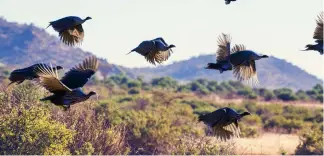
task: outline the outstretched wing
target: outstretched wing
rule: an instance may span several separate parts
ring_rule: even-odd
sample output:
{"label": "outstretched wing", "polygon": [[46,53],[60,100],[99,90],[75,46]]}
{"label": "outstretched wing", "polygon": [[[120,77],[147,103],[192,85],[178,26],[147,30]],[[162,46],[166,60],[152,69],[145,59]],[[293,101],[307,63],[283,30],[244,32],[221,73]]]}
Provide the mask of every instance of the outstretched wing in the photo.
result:
{"label": "outstretched wing", "polygon": [[164,44],[166,45],[164,46],[168,46],[168,45],[162,37],[158,37],[158,38],[152,40],[159,40]]}
{"label": "outstretched wing", "polygon": [[84,31],[81,24],[80,24],[76,26],[65,30],[60,32],[59,35],[59,36],[63,43],[68,44],[66,45],[72,46],[80,44],[82,44],[82,42],[84,38]]}
{"label": "outstretched wing", "polygon": [[212,127],[212,132],[215,137],[223,141],[226,141],[235,137],[240,137],[240,134],[241,132],[239,127],[236,127],[234,123],[231,124],[227,126],[223,127],[216,126]]}
{"label": "outstretched wing", "polygon": [[37,66],[37,68],[38,73],[37,74],[39,77],[39,81],[38,83],[49,91],[53,93],[59,93],[73,91],[65,85],[58,79],[58,75],[57,70],[53,69],[52,66],[48,66],[41,65]]}
{"label": "outstretched wing", "polygon": [[234,53],[246,50],[246,47],[242,44],[235,44],[232,49],[231,52],[232,53]]}
{"label": "outstretched wing", "polygon": [[63,84],[72,89],[83,87],[87,82],[95,73],[98,69],[99,65],[99,63],[96,57],[95,56],[91,56],[87,58],[83,61],[83,62],[76,66],[71,69],[67,72],[61,80]]}
{"label": "outstretched wing", "polygon": [[323,40],[323,20],[324,12],[322,12],[316,17],[318,17],[316,21],[317,25],[315,29],[315,31],[313,37],[314,39]]}
{"label": "outstretched wing", "polygon": [[172,52],[166,51],[158,51],[154,50],[156,51],[152,51],[146,55],[145,54],[145,59],[150,63],[156,65],[156,63],[159,63],[160,64],[167,60],[170,57],[171,53]]}
{"label": "outstretched wing", "polygon": [[231,55],[230,54],[230,48],[231,38],[230,36],[226,34],[221,34],[223,35],[219,36],[218,41],[218,48],[216,54],[216,60],[219,61],[227,59],[227,56]]}
{"label": "outstretched wing", "polygon": [[240,81],[242,81],[248,84],[253,85],[257,85],[259,82],[257,76],[255,61],[252,60],[252,61],[242,63],[241,65],[235,66],[234,65],[233,73],[236,78]]}

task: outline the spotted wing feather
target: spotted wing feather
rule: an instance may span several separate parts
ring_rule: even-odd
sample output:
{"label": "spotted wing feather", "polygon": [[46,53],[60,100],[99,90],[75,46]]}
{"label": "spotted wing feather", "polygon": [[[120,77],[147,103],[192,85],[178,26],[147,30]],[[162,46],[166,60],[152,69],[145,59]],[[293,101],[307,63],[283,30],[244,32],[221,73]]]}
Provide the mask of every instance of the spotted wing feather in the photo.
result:
{"label": "spotted wing feather", "polygon": [[315,31],[313,37],[314,39],[323,40],[323,20],[324,12],[322,12],[318,15],[318,19],[316,21],[317,25],[315,29]]}
{"label": "spotted wing feather", "polygon": [[231,38],[230,36],[226,34],[221,34],[223,35],[219,36],[218,41],[218,48],[216,52],[216,59],[217,61],[221,61],[227,59],[227,56],[231,55],[230,54],[230,48]]}
{"label": "spotted wing feather", "polygon": [[71,69],[67,72],[61,80],[65,85],[72,89],[83,87],[88,81],[95,73],[98,69],[99,65],[98,59],[94,56],[89,56],[91,57],[86,58],[83,62],[76,66]]}
{"label": "spotted wing feather", "polygon": [[37,67],[39,72],[38,73],[39,79],[38,83],[49,91],[53,93],[57,93],[68,92],[73,91],[65,85],[58,79],[58,74],[56,69],[55,71],[52,67],[40,65],[40,66]]}

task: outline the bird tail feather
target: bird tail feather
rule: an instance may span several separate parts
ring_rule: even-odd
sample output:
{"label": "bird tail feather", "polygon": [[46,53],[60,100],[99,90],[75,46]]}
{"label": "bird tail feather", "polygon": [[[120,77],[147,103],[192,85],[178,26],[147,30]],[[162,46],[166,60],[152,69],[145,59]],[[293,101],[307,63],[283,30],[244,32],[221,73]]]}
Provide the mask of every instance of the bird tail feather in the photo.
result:
{"label": "bird tail feather", "polygon": [[13,81],[11,82],[7,85],[7,89],[9,87],[14,83],[16,82]]}
{"label": "bird tail feather", "polygon": [[51,99],[51,96],[46,97],[39,100],[41,101],[46,101]]}
{"label": "bird tail feather", "polygon": [[203,114],[204,115],[200,115],[198,118],[199,123],[200,121],[204,121],[205,119],[205,115]]}
{"label": "bird tail feather", "polygon": [[130,52],[125,55],[127,55],[133,52],[133,50],[131,51]]}
{"label": "bird tail feather", "polygon": [[51,23],[45,28],[46,29],[51,26]]}

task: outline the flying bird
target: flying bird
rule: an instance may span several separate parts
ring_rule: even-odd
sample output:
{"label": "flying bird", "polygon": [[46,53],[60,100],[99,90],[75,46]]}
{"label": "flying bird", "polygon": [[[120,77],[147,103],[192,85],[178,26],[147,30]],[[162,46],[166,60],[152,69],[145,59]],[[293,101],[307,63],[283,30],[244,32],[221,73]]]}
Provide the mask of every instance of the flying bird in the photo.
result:
{"label": "flying bird", "polygon": [[237,113],[234,109],[226,107],[217,110],[213,112],[206,114],[200,115],[198,121],[201,121],[208,126],[208,128],[212,134],[221,140],[226,141],[230,139],[235,137],[239,137],[240,133],[240,129],[238,123],[239,120],[243,117],[247,115],[251,115],[249,112]]}
{"label": "flying bird", "polygon": [[87,94],[82,91],[82,88],[87,82],[95,73],[98,69],[99,63],[96,57],[92,56],[92,57],[87,58],[80,64],[76,66],[66,73],[64,77],[60,81],[58,77],[57,70],[53,70],[52,68],[48,68],[44,66],[37,68],[42,72],[38,73],[40,80],[39,84],[53,94],[44,98],[40,101],[45,101],[49,100],[56,105],[63,106],[67,110],[72,105],[81,102],[85,101],[91,97],[92,95],[96,95],[96,92],[92,91]]}
{"label": "flying bird", "polygon": [[62,18],[55,21],[51,21],[47,28],[50,26],[52,26],[55,31],[59,33],[59,36],[63,43],[64,43],[70,46],[73,46],[77,44],[81,44],[84,38],[84,31],[82,25],[85,21],[92,19],[91,17],[87,17],[84,19],[79,18],[81,17],[73,16],[68,16],[63,18]]}
{"label": "flying bird", "polygon": [[317,25],[314,32],[313,37],[313,39],[315,39],[316,44],[313,45],[311,44],[306,45],[305,50],[301,50],[303,51],[307,51],[309,50],[318,51],[322,56],[323,54],[323,20],[324,12],[321,12],[318,16],[317,20],[316,21]]}
{"label": "flying bird", "polygon": [[232,64],[233,68],[233,73],[236,78],[240,81],[246,82],[249,84],[255,85],[259,83],[257,76],[256,66],[255,61],[260,59],[263,58],[268,58],[268,56],[266,55],[260,55],[251,50],[246,50],[245,46],[243,45],[234,45],[232,49],[232,53],[229,57],[230,63]]}
{"label": "flying bird", "polygon": [[172,45],[168,45],[162,37],[158,37],[158,38],[151,40],[147,40],[140,43],[137,47],[132,50],[128,54],[132,52],[136,52],[144,56],[147,61],[155,65],[156,63],[156,62],[160,64],[168,59],[173,51],[170,49],[175,47],[175,45],[171,44]]}
{"label": "flying bird", "polygon": [[229,58],[231,51],[231,38],[230,36],[226,34],[221,34],[223,35],[219,36],[218,43],[218,49],[216,52],[216,63],[208,63],[207,67],[204,68],[207,69],[212,69],[219,70],[221,74],[222,73],[225,71],[230,70],[232,70],[232,66],[230,63]]}
{"label": "flying bird", "polygon": [[231,3],[231,1],[233,1],[233,2],[237,0],[226,0],[225,1],[226,6],[227,5]]}
{"label": "flying bird", "polygon": [[[10,82],[11,81],[8,86],[9,86],[14,83],[20,84],[26,80],[32,80],[38,78],[39,78],[38,74],[36,73],[41,72],[37,69],[42,66],[42,67],[51,68],[49,65],[38,63],[40,64],[35,64],[31,66],[21,69],[17,69],[11,72],[9,78]],[[53,70],[60,70],[64,68],[60,66],[57,66],[52,69]]]}

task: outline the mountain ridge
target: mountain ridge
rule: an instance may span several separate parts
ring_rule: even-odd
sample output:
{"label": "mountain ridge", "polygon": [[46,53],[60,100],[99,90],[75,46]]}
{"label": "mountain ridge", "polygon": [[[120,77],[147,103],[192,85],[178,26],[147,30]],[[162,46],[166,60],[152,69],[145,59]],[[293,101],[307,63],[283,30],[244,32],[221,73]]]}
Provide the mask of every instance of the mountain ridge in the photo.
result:
{"label": "mountain ridge", "polygon": [[[37,63],[51,63],[54,65],[62,65],[66,70],[80,63],[87,57],[94,55],[77,47],[71,47],[67,46],[60,41],[58,37],[49,34],[42,28],[37,27],[32,24],[21,24],[14,22],[9,22],[3,18],[0,17],[0,61],[11,69],[25,67]],[[219,71],[203,69],[210,62],[215,62],[215,55],[206,55],[194,56],[187,60],[177,61],[172,64],[154,67],[134,68],[123,67],[119,65],[111,64],[105,59],[100,59],[99,75],[104,76],[123,73],[135,79],[138,76],[144,76],[144,79],[148,80],[155,77],[169,76],[178,80],[186,82],[196,79],[203,78],[219,81],[230,80],[235,80],[231,71],[219,74]],[[256,64],[261,87],[274,88],[288,87],[294,89],[309,89],[318,83],[323,83],[319,79],[296,66],[281,59],[271,57],[267,59],[258,60]],[[303,83],[297,80],[299,79],[303,80]],[[271,77],[273,79],[267,79],[267,77]]]}
{"label": "mountain ridge", "polygon": [[[217,70],[204,69],[209,62],[215,62],[215,54],[204,54],[206,55],[194,56],[189,59],[172,63],[173,64],[159,66],[155,68],[146,67],[144,68],[130,68],[133,74],[137,76],[145,75],[147,79],[163,76],[169,76],[178,80],[183,81],[189,81],[200,78],[205,78],[209,80],[223,81],[226,80],[236,80],[233,76],[232,71],[228,71],[221,74]],[[264,87],[272,89],[283,87],[286,87],[294,89],[310,89],[314,85],[322,82],[321,80],[295,65],[284,60],[270,56],[269,58],[263,59],[256,61],[256,66],[260,83],[260,87]],[[303,79],[305,83],[301,83],[297,80],[300,78]],[[268,79],[267,77],[271,78],[272,80]]]}

